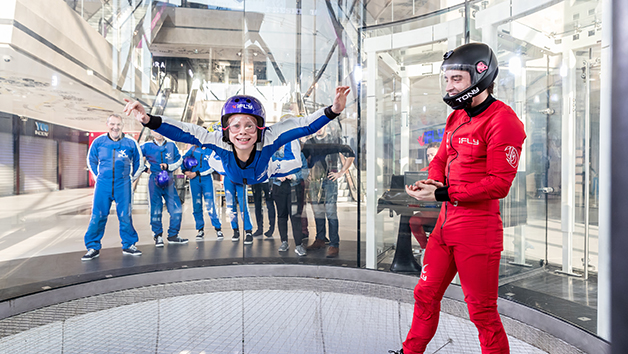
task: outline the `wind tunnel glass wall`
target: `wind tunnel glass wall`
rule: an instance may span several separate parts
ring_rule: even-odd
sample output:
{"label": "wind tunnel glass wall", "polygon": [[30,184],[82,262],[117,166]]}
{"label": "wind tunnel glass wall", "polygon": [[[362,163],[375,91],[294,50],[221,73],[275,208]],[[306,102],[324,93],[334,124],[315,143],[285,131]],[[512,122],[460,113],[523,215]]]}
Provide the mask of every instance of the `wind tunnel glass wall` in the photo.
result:
{"label": "wind tunnel glass wall", "polygon": [[[0,260],[10,270],[3,273],[6,289],[32,285],[39,292],[40,269],[47,269],[46,256],[73,262],[76,278],[98,273],[98,260],[81,263],[94,197],[94,184],[85,162],[91,142],[108,131],[105,121],[110,114],[122,114],[123,98],[139,99],[151,113],[202,126],[209,131],[220,131],[220,110],[227,98],[236,94],[253,95],[265,105],[267,126],[285,117],[307,115],[332,103],[335,86],[348,85],[351,91],[344,114],[317,137],[302,142],[308,161],[303,182],[277,184],[288,220],[279,226],[276,203],[266,199],[272,186],[248,188],[246,195],[250,225],[236,214],[241,238],[233,243],[232,215],[220,176],[212,174],[211,196],[224,236],[221,242],[204,204],[204,237],[197,240],[199,225],[193,215],[195,203],[190,183],[178,169],[172,180],[181,203],[182,223],[177,236],[189,239],[189,244],[155,247],[149,192],[151,179],[145,172],[133,185],[133,220],[143,257],[122,256],[116,204],[112,206],[102,242],[101,261],[114,260],[129,268],[142,262],[157,262],[155,269],[167,268],[182,260],[202,265],[254,262],[290,262],[358,266],[390,271],[400,227],[407,227],[397,212],[378,206],[378,201],[394,184],[403,186],[405,174],[427,168],[427,146],[440,141],[449,110],[439,95],[438,70],[444,53],[468,41],[484,41],[497,52],[500,67],[495,96],[513,108],[525,125],[527,137],[518,172],[510,193],[501,203],[505,232],[499,295],[545,310],[585,329],[596,332],[597,223],[599,154],[600,76],[601,1],[542,1],[530,8],[522,1],[341,1],[127,1],[13,0],[9,11],[0,14],[11,42],[1,42],[0,149],[0,185],[2,226]],[[153,135],[131,118],[124,117],[124,131],[140,143],[152,143]],[[296,255],[293,222],[299,214],[306,246],[320,240],[304,257]],[[565,306],[525,302],[527,294],[547,296]],[[412,253],[419,264],[422,257],[419,243],[412,240]],[[246,229],[262,231],[245,247]],[[167,207],[162,207],[165,235],[171,221]],[[439,209],[430,204],[420,211],[426,215]],[[280,251],[282,235],[287,236],[287,251]],[[181,155],[190,149],[186,144],[177,144]],[[321,142],[326,146],[343,152],[320,149]]]}
{"label": "wind tunnel glass wall", "polygon": [[[162,1],[109,1],[15,0],[10,12],[11,43],[2,43],[0,117],[0,189],[3,231],[0,261],[11,270],[3,273],[4,287],[17,290],[4,292],[9,297],[29,292],[24,288],[39,281],[48,267],[34,266],[51,258],[71,261],[75,268],[62,266],[80,277],[95,275],[106,260],[121,259],[123,268],[132,268],[143,262],[156,262],[156,268],[167,268],[180,261],[203,265],[240,263],[258,261],[348,265],[357,266],[357,226],[358,172],[355,162],[357,147],[357,86],[354,69],[358,68],[358,16],[362,16],[360,3],[353,7],[325,1]],[[86,162],[92,142],[109,131],[106,121],[111,114],[123,115],[124,98],[138,99],[150,113],[193,124],[221,133],[220,111],[227,98],[240,93],[259,98],[266,110],[266,127],[286,118],[307,116],[332,104],[337,85],[351,86],[345,112],[322,132],[302,137],[304,166],[287,181],[276,180],[275,198],[282,198],[281,213],[271,197],[272,185],[248,186],[246,198],[238,203],[247,205],[248,217],[232,213],[221,176],[216,173],[201,176],[210,189],[204,189],[202,201],[192,197],[193,187],[180,168],[174,171],[170,182],[182,207],[150,202],[150,191],[155,189],[155,179],[145,172],[132,184],[132,222],[138,236],[136,244],[143,257],[123,256],[120,224],[117,215],[124,207],[115,203],[101,211],[107,221],[98,260],[80,261],[86,250],[85,235],[93,212],[95,182]],[[154,135],[130,117],[123,116],[123,131],[140,145],[153,143]],[[296,254],[295,231],[307,237],[301,241],[304,249],[318,238],[317,249],[307,250],[307,256]],[[190,240],[187,244],[170,244],[167,238],[176,236]],[[251,245],[243,245],[247,231],[258,232]],[[177,142],[178,154],[184,155],[191,147]],[[154,237],[161,232],[166,247],[160,248]],[[133,157],[126,151],[115,150],[116,157]],[[236,226],[241,239],[231,242]],[[286,252],[279,251],[284,239],[288,242]],[[215,210],[218,222],[207,215]],[[300,229],[291,227],[301,217]],[[177,213],[181,214],[181,226],[177,227]],[[171,162],[164,154],[156,159]],[[161,213],[161,228],[155,226]],[[224,235],[219,241],[218,226]],[[197,238],[201,227],[205,235]]]}
{"label": "wind tunnel glass wall", "polygon": [[[504,227],[504,247],[500,269],[500,296],[523,303],[562,318],[591,332],[596,333],[598,246],[597,230],[599,151],[601,30],[601,1],[585,1],[573,6],[566,2],[544,3],[533,9],[523,6],[524,1],[483,1],[467,3],[468,14],[463,3],[413,19],[405,19],[390,25],[373,24],[365,29],[363,74],[367,93],[363,103],[365,157],[367,188],[364,239],[377,245],[367,249],[366,262],[384,270],[400,267],[398,236],[412,231],[412,250],[417,261],[423,258],[423,249],[419,239],[430,233],[436,221],[433,205],[406,200],[402,183],[427,168],[429,143],[441,143],[446,119],[451,110],[443,103],[439,89],[438,74],[444,53],[464,43],[467,30],[470,42],[483,42],[491,46],[500,61],[494,96],[511,107],[524,124],[527,137],[521,156],[518,171],[508,196],[499,202]],[[423,232],[407,225],[411,215],[421,217]]]}

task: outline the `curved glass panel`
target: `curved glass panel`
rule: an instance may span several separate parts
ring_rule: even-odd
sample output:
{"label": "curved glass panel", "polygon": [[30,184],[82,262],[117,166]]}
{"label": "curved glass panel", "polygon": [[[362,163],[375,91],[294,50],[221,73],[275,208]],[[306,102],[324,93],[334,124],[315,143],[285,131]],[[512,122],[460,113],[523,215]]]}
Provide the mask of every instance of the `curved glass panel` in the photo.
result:
{"label": "curved glass panel", "polygon": [[[549,313],[596,334],[597,328],[599,157],[601,103],[601,1],[483,1],[436,1],[414,0],[332,2],[251,0],[89,1],[5,0],[0,18],[0,220],[0,266],[3,270],[0,301],[73,283],[162,269],[256,262],[323,264],[415,273],[420,270],[423,244],[429,235],[440,204],[412,204],[402,186],[423,177],[433,145],[441,141],[449,108],[440,99],[438,73],[444,53],[462,44],[477,41],[489,44],[498,55],[500,71],[494,95],[512,108],[525,125],[527,138],[510,194],[500,202],[505,239],[500,272],[500,295]],[[221,109],[231,95],[250,95],[264,104],[266,128],[291,117],[309,116],[331,105],[338,85],[350,86],[346,110],[322,131],[307,131],[300,141],[301,164],[266,184],[250,184],[238,193],[249,217],[232,211],[228,182],[217,172],[182,170],[177,159],[200,149],[179,141],[173,150],[155,152],[161,138],[122,112],[125,98],[139,101],[149,113],[191,125],[221,138]],[[108,154],[121,161],[125,183],[137,167],[138,178],[129,184],[97,184],[93,176],[109,169],[91,161],[110,158]],[[109,139],[108,116],[121,115],[127,146],[92,154],[94,142]],[[162,163],[170,170],[168,196],[160,203],[149,197],[158,191],[156,181]],[[153,173],[144,172],[135,141],[154,164]],[[422,232],[410,226],[410,218],[419,213]],[[197,166],[209,166],[210,155],[198,155]],[[272,166],[279,167],[290,153],[284,149]],[[108,225],[86,236],[91,222]],[[85,257],[89,247],[99,251],[98,258]],[[124,225],[131,217],[135,232]],[[141,257],[130,247],[133,243],[143,253]]]}

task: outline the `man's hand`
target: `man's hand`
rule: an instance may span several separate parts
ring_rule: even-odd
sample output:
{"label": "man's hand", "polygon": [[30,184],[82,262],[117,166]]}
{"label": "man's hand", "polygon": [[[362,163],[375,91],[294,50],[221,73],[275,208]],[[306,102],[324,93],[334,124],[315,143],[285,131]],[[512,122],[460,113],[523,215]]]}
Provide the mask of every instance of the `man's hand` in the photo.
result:
{"label": "man's hand", "polygon": [[184,174],[190,179],[192,179],[196,177],[196,173],[194,172],[189,171],[185,171]]}
{"label": "man's hand", "polygon": [[168,164],[162,163],[161,162],[160,167],[162,170],[167,170],[168,168]]}
{"label": "man's hand", "polygon": [[421,180],[417,182],[417,183],[433,185],[437,187],[438,188],[444,187],[444,184],[438,181],[432,180],[433,179],[429,179],[425,180]]}
{"label": "man's hand", "polygon": [[419,181],[413,185],[409,186],[405,186],[406,193],[412,197],[420,201],[436,201],[434,193],[437,188],[435,185],[422,183]]}
{"label": "man's hand", "polygon": [[344,172],[342,171],[338,171],[340,172],[331,172],[328,174],[328,178],[333,181],[335,181],[337,180],[344,175]]}
{"label": "man's hand", "polygon": [[128,116],[132,114],[136,120],[143,124],[147,124],[150,120],[150,118],[147,114],[142,104],[137,101],[132,101],[126,98],[123,100],[127,102],[127,103],[123,111]]}
{"label": "man's hand", "polygon": [[331,109],[334,113],[339,114],[344,110],[346,103],[347,97],[350,91],[350,90],[349,86],[340,86],[336,88],[336,91],[333,103]]}

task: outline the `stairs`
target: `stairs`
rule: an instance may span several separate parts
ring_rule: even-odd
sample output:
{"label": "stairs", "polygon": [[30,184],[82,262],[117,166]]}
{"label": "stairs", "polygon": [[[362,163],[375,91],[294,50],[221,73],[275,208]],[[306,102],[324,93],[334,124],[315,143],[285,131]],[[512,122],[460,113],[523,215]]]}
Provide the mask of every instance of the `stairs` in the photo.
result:
{"label": "stairs", "polygon": [[183,114],[188,94],[179,94],[171,93],[168,99],[168,101],[163,113],[163,116],[174,119],[178,121],[181,120],[182,114]]}

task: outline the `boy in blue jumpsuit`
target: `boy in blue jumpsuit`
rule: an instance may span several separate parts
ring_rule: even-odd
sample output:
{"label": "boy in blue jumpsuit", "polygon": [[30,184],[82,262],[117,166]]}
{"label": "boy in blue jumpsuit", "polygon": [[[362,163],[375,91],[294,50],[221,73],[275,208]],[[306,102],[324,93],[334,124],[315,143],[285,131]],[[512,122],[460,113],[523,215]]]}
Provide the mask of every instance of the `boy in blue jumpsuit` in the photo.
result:
{"label": "boy in blue jumpsuit", "polygon": [[139,169],[142,155],[136,141],[122,133],[123,123],[122,118],[117,115],[110,115],[107,120],[108,134],[97,137],[90,146],[87,158],[87,164],[96,181],[92,214],[88,228],[84,238],[87,251],[82,260],[91,260],[99,256],[99,251],[102,247],[101,243],[112,202],[116,201],[116,209],[120,226],[120,235],[122,242],[123,254],[138,256],[142,254],[135,246],[139,236],[133,226],[131,213],[132,203],[131,177],[136,174]]}
{"label": "boy in blue jumpsuit", "polygon": [[[223,240],[223,235],[221,228],[221,223],[216,210],[214,200],[214,189],[212,175],[213,169],[210,165],[210,161],[213,151],[205,147],[192,146],[186,153],[183,158],[184,162],[183,167],[184,174],[190,179],[190,190],[192,195],[193,205],[193,214],[195,221],[197,232],[196,240],[202,240],[204,235],[203,198],[205,199],[206,209],[210,217],[212,224],[216,231],[218,240]],[[189,168],[184,161],[190,158],[194,158],[197,162],[196,166]]]}
{"label": "boy in blue jumpsuit", "polygon": [[[221,161],[227,177],[234,183],[244,185],[261,183],[273,175],[282,176],[290,175],[292,171],[285,173],[281,172],[287,167],[277,165],[276,169],[271,169],[270,160],[275,151],[290,141],[312,134],[338,116],[345,108],[347,95],[350,91],[348,86],[336,87],[333,105],[321,109],[306,117],[291,118],[268,127],[265,126],[265,110],[260,101],[252,96],[241,95],[230,97],[225,103],[221,113],[221,125],[224,132],[211,132],[198,125],[176,121],[158,116],[147,115],[143,106],[137,101],[128,100],[124,110],[127,115],[133,114],[135,118],[147,127],[154,130],[175,141],[180,141],[199,146],[205,146],[215,151]],[[293,161],[294,165],[293,169],[299,169],[301,166],[300,153],[297,160]]]}
{"label": "boy in blue jumpsuit", "polygon": [[[177,169],[181,165],[182,161],[179,151],[175,144],[166,140],[161,134],[153,132],[154,140],[146,143],[142,144],[141,149],[142,153],[149,163],[149,168],[151,175],[148,185],[151,208],[151,228],[154,235],[155,247],[164,247],[162,218],[163,210],[163,200],[165,199],[167,209],[170,215],[170,224],[168,230],[168,238],[169,243],[178,244],[188,243],[188,239],[183,239],[178,236],[181,224],[182,210],[181,203],[173,182],[173,171]],[[163,170],[167,170],[170,179],[170,183],[163,187],[159,186],[157,180],[157,175]]]}

